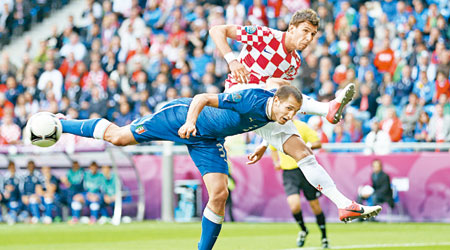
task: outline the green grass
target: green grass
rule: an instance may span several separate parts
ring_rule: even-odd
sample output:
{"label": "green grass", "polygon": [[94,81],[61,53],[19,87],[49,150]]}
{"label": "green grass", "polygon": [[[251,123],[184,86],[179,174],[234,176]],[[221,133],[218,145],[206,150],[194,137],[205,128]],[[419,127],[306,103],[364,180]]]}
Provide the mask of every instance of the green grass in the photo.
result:
{"label": "green grass", "polygon": [[[176,249],[195,249],[200,233],[200,223],[178,223],[144,222],[138,223],[124,224],[118,227],[110,225],[77,225],[73,226],[65,224],[41,225],[31,225],[19,224],[12,226],[0,224],[0,249],[61,249],[65,250],[76,249],[159,249],[163,250]],[[330,246],[340,247],[354,245],[393,244],[424,243],[434,244],[439,243],[448,245],[431,245],[419,247],[386,247],[382,249],[450,249],[450,224],[409,223],[403,224],[368,223],[351,223],[349,224],[328,224],[327,227]],[[225,223],[214,249],[218,250],[243,249],[291,249],[296,247],[295,242],[298,229],[296,225],[292,223]],[[316,224],[307,224],[310,232],[305,247],[320,247],[320,234]]]}

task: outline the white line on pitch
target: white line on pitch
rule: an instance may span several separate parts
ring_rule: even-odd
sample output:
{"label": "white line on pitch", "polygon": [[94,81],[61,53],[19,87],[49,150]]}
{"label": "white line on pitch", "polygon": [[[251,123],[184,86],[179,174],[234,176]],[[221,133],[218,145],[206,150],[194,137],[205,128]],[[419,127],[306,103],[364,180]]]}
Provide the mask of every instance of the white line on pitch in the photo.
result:
{"label": "white line on pitch", "polygon": [[[347,249],[368,248],[382,248],[403,247],[410,247],[431,246],[450,246],[450,242],[438,242],[436,243],[409,243],[389,244],[380,244],[362,245],[358,245],[338,246],[331,246],[330,249]],[[300,250],[298,249],[305,250],[316,250],[323,249],[320,247],[308,247],[304,248],[298,248],[282,249],[285,250]]]}

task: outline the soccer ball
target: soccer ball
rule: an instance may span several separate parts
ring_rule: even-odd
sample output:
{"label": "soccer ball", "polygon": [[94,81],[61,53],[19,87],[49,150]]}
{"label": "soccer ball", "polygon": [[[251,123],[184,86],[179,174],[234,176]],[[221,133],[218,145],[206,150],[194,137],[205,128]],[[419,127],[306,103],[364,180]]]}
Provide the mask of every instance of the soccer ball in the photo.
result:
{"label": "soccer ball", "polygon": [[49,147],[53,145],[57,142],[60,137],[62,133],[62,125],[60,121],[54,114],[47,112],[40,112],[33,115],[28,121],[24,131],[24,139],[28,140],[34,145],[42,147]]}

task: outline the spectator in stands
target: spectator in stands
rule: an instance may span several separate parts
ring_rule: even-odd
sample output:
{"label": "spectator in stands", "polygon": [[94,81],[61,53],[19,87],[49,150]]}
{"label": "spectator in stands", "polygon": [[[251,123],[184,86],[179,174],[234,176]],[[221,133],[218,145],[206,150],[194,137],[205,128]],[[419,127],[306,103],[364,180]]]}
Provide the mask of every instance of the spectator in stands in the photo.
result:
{"label": "spectator in stands", "polygon": [[35,169],[36,167],[35,162],[30,160],[27,164],[27,171],[23,177],[22,184],[22,202],[32,216],[31,223],[35,224],[39,222],[41,216],[40,211],[39,205],[41,202],[40,194],[42,193],[42,186],[44,182],[44,179],[41,173]]}
{"label": "spectator in stands", "polygon": [[429,81],[427,75],[425,71],[421,71],[419,75],[419,79],[415,82],[413,89],[413,93],[414,93],[418,96],[419,100],[419,102],[422,106],[426,105],[431,104],[432,100],[434,96],[435,88],[435,84],[431,81]]}
{"label": "spectator in stands", "polygon": [[371,131],[365,138],[365,143],[366,147],[364,151],[365,154],[369,154],[384,155],[389,154],[391,151],[390,147],[391,143],[391,139],[388,133],[380,129],[380,123],[377,121],[373,121],[371,125]]}
{"label": "spectator in stands", "polygon": [[382,130],[389,134],[390,137],[392,142],[397,142],[401,140],[402,138],[403,129],[402,127],[402,123],[398,117],[397,116],[396,109],[394,108],[390,108],[386,110],[386,117],[385,119],[381,121],[380,126]]}
{"label": "spectator in stands", "polygon": [[49,91],[53,92],[54,96],[57,101],[61,100],[62,97],[63,79],[61,72],[56,69],[55,68],[54,62],[52,60],[48,60],[45,64],[45,70],[41,75],[38,81],[37,88],[45,93]]}
{"label": "spectator in stands", "polygon": [[419,100],[416,94],[412,92],[409,96],[409,100],[408,102],[404,107],[402,111],[400,119],[403,127],[403,138],[409,140],[414,140],[414,131],[416,124],[419,119],[420,114],[422,110],[422,106],[419,104]]}
{"label": "spectator in stands", "polygon": [[402,72],[400,80],[394,84],[394,93],[393,104],[396,105],[404,106],[408,101],[409,92],[410,93],[411,93],[414,86],[414,83],[412,78],[411,77],[411,71],[409,66],[407,65],[406,65],[402,67]]}
{"label": "spectator in stands", "polygon": [[332,136],[330,140],[331,143],[343,143],[352,142],[350,134],[344,130],[344,127],[343,122],[339,122],[341,123],[336,124],[333,130],[333,132]]}
{"label": "spectator in stands", "polygon": [[370,204],[381,204],[387,202],[392,209],[395,204],[394,204],[392,188],[391,187],[391,183],[389,175],[384,172],[381,160],[375,159],[372,163],[372,170],[371,181],[373,190],[367,194],[358,197],[358,202],[362,203],[364,199]]}
{"label": "spectator in stands", "polygon": [[102,166],[102,173],[104,177],[104,181],[101,187],[101,192],[103,196],[102,199],[103,203],[101,209],[101,217],[105,217],[98,222],[101,222],[105,220],[104,218],[110,218],[112,213],[109,213],[108,210],[109,206],[111,209],[111,211],[114,211],[115,200],[116,196],[116,182],[119,181],[117,178],[116,174],[111,172],[111,167],[107,165],[103,165],[105,166]]}
{"label": "spectator in stands", "polygon": [[82,61],[86,55],[87,54],[87,50],[85,46],[80,42],[79,36],[76,32],[72,32],[70,35],[70,42],[63,45],[59,53],[60,53],[62,57],[67,57],[72,52],[76,61]]}
{"label": "spectator in stands", "polygon": [[377,69],[380,73],[384,73],[388,72],[392,74],[394,69],[395,64],[394,63],[395,58],[394,53],[390,47],[390,40],[388,39],[384,39],[383,41],[382,50],[377,53],[375,57],[374,64]]}
{"label": "spectator in stands", "polygon": [[8,216],[7,220],[8,224],[13,224],[17,222],[19,212],[22,204],[21,201],[21,193],[20,189],[21,181],[21,176],[17,175],[15,164],[13,161],[9,161],[7,171],[4,175],[3,182],[3,191],[2,196],[3,200],[2,201],[7,207],[8,212]]}
{"label": "spectator in stands", "polygon": [[444,112],[443,107],[441,104],[436,104],[434,113],[430,120],[428,128],[428,133],[427,140],[428,142],[432,141],[437,142],[446,142],[450,141],[450,115],[448,115],[444,116]]}
{"label": "spectator in stands", "polygon": [[362,126],[360,121],[354,118],[356,117],[351,113],[346,113],[343,126],[344,126],[344,130],[350,135],[350,138],[351,142],[360,142],[363,136],[362,131]]}
{"label": "spectator in stands", "polygon": [[239,0],[231,0],[230,3],[226,9],[226,20],[227,24],[245,25],[244,24],[245,16],[246,16],[245,9],[243,5],[241,4]]}
{"label": "spectator in stands", "polygon": [[445,94],[441,94],[443,95],[440,95],[438,102],[439,105],[440,103],[443,107],[443,111],[445,117],[445,115],[450,115],[450,104],[448,96]]}
{"label": "spectator in stands", "polygon": [[446,75],[449,75],[441,71],[439,71],[436,78],[435,85],[436,89],[435,90],[435,94],[433,98],[433,103],[436,103],[440,96],[440,95],[445,94],[447,97],[450,96],[450,81]]}
{"label": "spectator in stands", "polygon": [[428,136],[428,130],[429,120],[430,120],[427,112],[423,111],[421,111],[418,121],[416,124],[414,132],[414,137],[417,142],[424,142],[427,140]]}
{"label": "spectator in stands", "polygon": [[44,180],[42,184],[42,192],[40,195],[44,204],[45,210],[45,215],[43,218],[43,224],[51,224],[54,218],[53,212],[58,212],[58,208],[55,206],[59,205],[60,194],[59,189],[60,184],[60,180],[51,173],[51,168],[48,166],[42,166],[41,170]]}
{"label": "spectator in stands", "polygon": [[4,115],[2,120],[2,124],[0,127],[0,138],[3,144],[16,144],[20,143],[21,133],[21,129],[18,125],[14,123],[13,119],[13,115],[12,112],[8,112],[8,113]]}
{"label": "spectator in stands", "polygon": [[384,120],[387,116],[387,110],[391,108],[395,108],[395,107],[392,103],[392,98],[390,95],[386,94],[384,94],[381,98],[381,105],[378,106],[376,113],[376,118],[379,122],[380,121]]}
{"label": "spectator in stands", "polygon": [[378,104],[376,101],[376,97],[371,93],[371,89],[368,85],[364,84],[360,86],[360,97],[355,99],[352,104],[348,111],[349,112],[354,114],[356,118],[365,121],[375,116],[377,110]]}

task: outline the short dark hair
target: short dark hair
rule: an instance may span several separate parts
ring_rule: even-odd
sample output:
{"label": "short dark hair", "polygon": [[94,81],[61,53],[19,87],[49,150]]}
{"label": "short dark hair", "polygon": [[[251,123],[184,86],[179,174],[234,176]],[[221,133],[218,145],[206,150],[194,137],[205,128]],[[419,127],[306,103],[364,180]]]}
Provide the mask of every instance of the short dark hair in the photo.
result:
{"label": "short dark hair", "polygon": [[310,23],[314,26],[318,27],[320,20],[320,19],[315,11],[311,9],[303,9],[295,12],[290,21],[289,25],[292,25],[296,27],[301,23],[306,22],[306,21]]}
{"label": "short dark hair", "polygon": [[290,85],[283,85],[276,91],[275,96],[276,96],[282,101],[283,101],[289,98],[289,96],[293,96],[297,101],[298,103],[302,104],[303,97],[301,92],[294,86]]}

